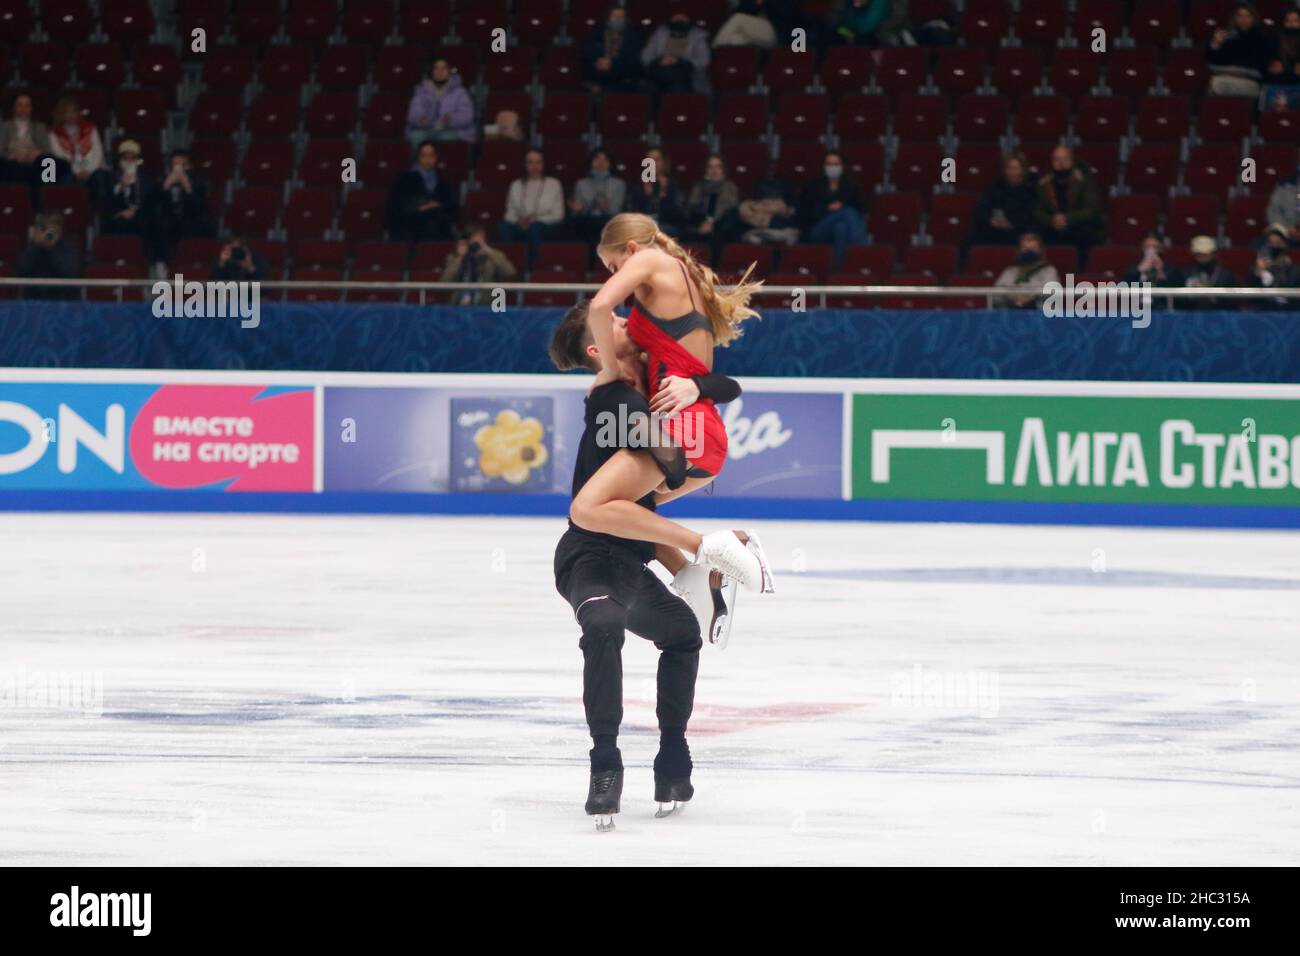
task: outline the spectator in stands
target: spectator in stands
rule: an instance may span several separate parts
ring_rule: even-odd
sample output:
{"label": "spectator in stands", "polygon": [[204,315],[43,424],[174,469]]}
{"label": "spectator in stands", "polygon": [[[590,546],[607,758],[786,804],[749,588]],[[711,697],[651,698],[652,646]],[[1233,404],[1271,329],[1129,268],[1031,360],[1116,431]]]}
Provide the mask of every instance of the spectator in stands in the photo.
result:
{"label": "spectator in stands", "polygon": [[777,34],[775,26],[767,15],[766,0],[739,0],[735,10],[719,29],[713,40],[714,48],[732,46],[771,49],[777,44]]}
{"label": "spectator in stands", "polygon": [[1081,258],[1086,254],[1087,248],[1102,239],[1104,222],[1101,192],[1091,173],[1084,165],[1076,164],[1071,148],[1061,145],[1052,152],[1052,171],[1042,176],[1038,183],[1034,221],[1049,244],[1073,244],[1079,249]]}
{"label": "spectator in stands", "polygon": [[1240,3],[1234,9],[1234,30],[1230,32],[1220,28],[1214,31],[1207,47],[1206,56],[1211,74],[1209,92],[1218,95],[1234,95],[1254,98],[1259,96],[1261,88],[1260,84],[1276,54],[1275,40],[1263,31],[1257,21],[1253,7],[1247,3]]}
{"label": "spectator in stands", "polygon": [[641,174],[628,192],[627,203],[628,211],[643,213],[655,219],[661,231],[675,238],[681,236],[685,221],[685,201],[674,179],[671,159],[657,147],[647,151],[645,159],[652,161],[648,168],[643,160]]}
{"label": "spectator in stands", "polygon": [[1140,260],[1123,278],[1130,283],[1148,282],[1154,287],[1169,287],[1181,285],[1181,275],[1175,267],[1164,262],[1167,245],[1164,239],[1156,233],[1150,233],[1142,240]]}
{"label": "spectator in stands", "polygon": [[619,92],[627,92],[636,89],[642,74],[641,56],[642,42],[640,34],[629,24],[626,11],[618,6],[611,6],[603,24],[596,27],[586,39],[583,49],[583,61],[584,79],[592,89]]}
{"label": "spectator in stands", "polygon": [[[1300,272],[1291,255],[1285,226],[1275,223],[1270,226],[1259,246],[1258,253],[1250,273],[1246,278],[1245,286],[1258,288],[1300,288]],[[1247,307],[1261,307],[1289,309],[1300,307],[1300,300],[1279,298],[1271,300],[1251,300]]]}
{"label": "spectator in stands", "polygon": [[158,189],[155,180],[143,169],[140,147],[135,140],[127,139],[120,142],[117,149],[117,161],[111,184],[104,189],[100,198],[100,230],[103,235],[132,235],[140,238],[144,254],[151,263],[163,261],[167,256],[161,247],[157,225]]}
{"label": "spectator in stands", "polygon": [[53,113],[53,125],[51,129],[50,150],[55,158],[67,164],[67,174],[63,179],[69,178],[76,183],[90,185],[92,177],[97,173],[103,172],[104,156],[102,141],[98,130],[93,123],[83,117],[75,99],[71,97],[63,97],[56,103]]}
{"label": "spectator in stands", "polygon": [[1271,195],[1266,214],[1269,221],[1275,223],[1281,223],[1287,230],[1288,241],[1294,246],[1300,246],[1300,157],[1298,157],[1296,173],[1284,180],[1280,178]]}
{"label": "spectator in stands", "polygon": [[164,260],[170,259],[180,241],[189,238],[207,238],[214,235],[205,177],[192,168],[188,149],[174,149],[169,158],[169,170],[161,185],[158,207],[159,240]]}
{"label": "spectator in stands", "polygon": [[907,33],[908,7],[906,0],[841,0],[838,11],[834,16],[837,40],[841,43],[875,48],[883,46],[894,46],[907,44],[910,38]]}
{"label": "spectator in stands", "polygon": [[40,159],[50,154],[50,141],[48,128],[44,124],[32,119],[32,98],[25,94],[18,94],[13,100],[10,112],[11,118],[0,124],[0,182],[13,182],[29,186],[35,199],[40,183]]}
{"label": "spectator in stands", "polygon": [[865,200],[859,187],[845,176],[842,157],[834,151],[825,154],[822,175],[809,182],[804,188],[800,199],[799,208],[804,240],[816,243],[831,243],[834,247],[832,271],[841,271],[848,246],[864,244],[866,240],[866,230],[863,215]]}
{"label": "spectator in stands", "polygon": [[[81,277],[82,260],[76,248],[63,238],[63,215],[55,211],[38,213],[29,232],[29,243],[15,260],[15,272],[18,277],[68,279]],[[24,297],[34,299],[80,299],[80,289],[72,288],[30,286],[24,288]]]}
{"label": "spectator in stands", "polygon": [[269,269],[265,257],[253,248],[241,237],[230,237],[221,249],[212,274],[213,281],[259,281],[267,277]]}
{"label": "spectator in stands", "polygon": [[685,234],[688,239],[707,243],[711,246],[715,259],[721,246],[738,235],[742,227],[738,217],[739,188],[727,178],[725,164],[721,156],[714,154],[707,158],[703,177],[692,186],[685,209]]}
{"label": "spectator in stands", "polygon": [[556,238],[562,226],[565,211],[562,187],[557,178],[544,175],[544,155],[541,150],[531,149],[525,155],[525,175],[511,183],[508,191],[504,221],[498,226],[498,240],[504,242],[527,242],[530,263],[535,257],[538,246],[545,240]]}
{"label": "spectator in stands", "polygon": [[438,156],[436,144],[428,140],[418,147],[417,160],[413,167],[400,175],[393,185],[389,199],[389,230],[393,239],[418,240],[450,240],[458,213],[458,193],[437,168]]}
{"label": "spectator in stands", "polygon": [[574,230],[581,239],[593,245],[597,242],[606,222],[615,215],[624,210],[627,190],[625,182],[612,174],[613,156],[604,148],[596,148],[589,156],[589,175],[577,181],[573,194],[568,203]]}
{"label": "spectator in stands", "polygon": [[1263,91],[1262,102],[1267,109],[1300,109],[1300,8],[1286,11],[1276,42],[1276,58],[1269,64],[1265,77],[1266,86]]}
{"label": "spectator in stands", "polygon": [[641,53],[641,59],[647,80],[656,94],[673,93],[710,93],[708,71],[711,55],[708,33],[701,28],[692,24],[689,14],[683,5],[673,8],[666,24],[660,25],[651,35]]}
{"label": "spectator in stands", "polygon": [[1005,157],[1001,176],[984,189],[974,213],[972,231],[966,245],[1011,245],[1017,243],[1021,234],[1032,227],[1037,197],[1037,193],[1029,180],[1027,162],[1023,154],[1016,152]]}
{"label": "spectator in stands", "polygon": [[[1232,273],[1217,261],[1217,245],[1213,237],[1201,235],[1193,238],[1190,246],[1194,262],[1181,276],[1181,286],[1189,288],[1232,287],[1236,285],[1236,280]],[[1192,309],[1212,309],[1225,307],[1227,304],[1217,299],[1203,299],[1199,300],[1186,300],[1179,306]]]}
{"label": "spectator in stands", "polygon": [[432,140],[458,140],[471,142],[477,139],[473,103],[458,74],[453,72],[447,59],[437,58],[432,63],[428,77],[416,86],[408,110],[406,125],[406,136],[413,146]]}
{"label": "spectator in stands", "polygon": [[998,288],[1023,290],[1031,294],[1006,297],[1002,302],[1020,308],[1030,308],[1035,307],[1045,285],[1052,282],[1059,282],[1059,276],[1055,267],[1045,259],[1042,239],[1034,232],[1027,232],[1020,236],[1018,253],[1015,262],[1000,273],[993,285]]}
{"label": "spectator in stands", "polygon": [[[470,228],[467,238],[458,241],[455,248],[446,259],[441,277],[441,282],[509,282],[517,277],[517,270],[503,252],[488,245],[485,232],[480,224]],[[451,293],[452,304],[470,305],[485,304],[491,301],[491,290],[470,291],[462,290]]]}
{"label": "spectator in stands", "polygon": [[758,244],[770,243],[793,244],[799,240],[799,214],[793,185],[784,179],[774,175],[758,181],[755,185],[751,196],[740,203],[738,214],[743,232],[740,237],[742,241]]}

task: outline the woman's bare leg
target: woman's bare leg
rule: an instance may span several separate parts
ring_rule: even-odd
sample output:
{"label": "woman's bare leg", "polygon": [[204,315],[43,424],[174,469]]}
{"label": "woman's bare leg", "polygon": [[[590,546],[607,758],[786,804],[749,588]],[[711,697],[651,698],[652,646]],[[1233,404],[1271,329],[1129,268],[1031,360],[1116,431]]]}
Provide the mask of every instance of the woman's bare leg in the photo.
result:
{"label": "woman's bare leg", "polygon": [[570,517],[574,524],[587,531],[666,545],[694,553],[699,551],[701,535],[635,503],[658,486],[662,480],[662,472],[651,456],[622,449],[617,452],[588,480],[571,504]]}
{"label": "woman's bare leg", "polygon": [[667,569],[669,573],[675,576],[689,562],[681,550],[662,544],[656,545],[655,558],[659,563]]}

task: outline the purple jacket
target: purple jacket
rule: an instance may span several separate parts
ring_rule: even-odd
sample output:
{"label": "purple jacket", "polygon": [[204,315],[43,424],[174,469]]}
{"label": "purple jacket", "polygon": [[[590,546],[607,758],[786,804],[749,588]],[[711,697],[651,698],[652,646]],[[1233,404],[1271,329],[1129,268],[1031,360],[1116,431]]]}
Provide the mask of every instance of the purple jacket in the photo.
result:
{"label": "purple jacket", "polygon": [[437,93],[430,79],[426,79],[416,86],[409,106],[406,127],[408,133],[414,130],[425,130],[432,133],[435,123],[440,119],[446,119],[446,130],[456,133],[458,139],[473,142],[476,138],[477,132],[472,101],[459,75],[452,73],[442,93]]}

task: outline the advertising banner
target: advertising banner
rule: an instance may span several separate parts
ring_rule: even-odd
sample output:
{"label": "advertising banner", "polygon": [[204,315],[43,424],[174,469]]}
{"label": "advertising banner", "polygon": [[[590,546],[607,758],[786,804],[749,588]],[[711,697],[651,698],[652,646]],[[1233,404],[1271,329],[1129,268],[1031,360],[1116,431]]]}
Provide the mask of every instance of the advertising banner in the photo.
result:
{"label": "advertising banner", "polygon": [[231,385],[183,385],[10,383],[0,386],[0,490],[90,490],[199,489],[213,491],[313,491],[314,391],[310,388]]}
{"label": "advertising banner", "polygon": [[926,394],[860,394],[853,396],[852,494],[854,498],[1259,506],[1292,507],[1300,505],[1300,401],[1292,399],[1133,396]]}

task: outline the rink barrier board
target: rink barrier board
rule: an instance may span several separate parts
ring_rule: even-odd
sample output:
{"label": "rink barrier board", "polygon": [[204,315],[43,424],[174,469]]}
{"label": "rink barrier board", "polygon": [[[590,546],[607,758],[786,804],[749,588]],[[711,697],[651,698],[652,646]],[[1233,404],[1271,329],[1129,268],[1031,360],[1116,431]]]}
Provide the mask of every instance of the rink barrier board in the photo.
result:
{"label": "rink barrier board", "polygon": [[[937,444],[904,445],[893,461],[895,473],[915,473],[898,487],[874,488],[865,476],[878,464],[866,449],[875,432],[891,429],[910,415],[932,432],[943,409],[958,408],[962,422],[1015,420],[1016,404],[1098,407],[1120,420],[1139,418],[1147,406],[1198,398],[1223,402],[1233,420],[1245,409],[1300,439],[1300,386],[1251,384],[742,378],[746,395],[721,411],[732,417],[748,401],[770,419],[767,439],[747,448],[727,421],[734,453],[714,495],[700,493],[668,506],[668,513],[703,517],[739,515],[761,518],[1117,524],[1290,528],[1300,525],[1300,507],[1272,507],[1280,498],[1293,505],[1300,490],[1300,452],[1293,482],[1267,500],[1244,493],[1227,505],[1194,487],[1202,502],[1126,501],[1129,490],[1086,490],[1098,500],[1048,500],[1055,494],[1050,477],[1041,488],[976,487],[972,455],[906,458],[908,448],[939,449]],[[554,420],[545,440],[563,454],[560,419],[566,419],[570,445],[580,427],[580,397],[591,381],[586,375],[527,375],[336,373],[0,369],[0,402],[41,394],[46,413],[74,394],[111,394],[136,410],[159,407],[164,417],[199,402],[202,417],[219,409],[275,409],[254,424],[298,442],[303,458],[272,479],[270,469],[212,480],[212,472],[155,461],[135,475],[139,449],[150,447],[132,430],[132,490],[72,486],[78,476],[54,476],[52,453],[41,463],[49,477],[0,474],[0,510],[101,510],[564,515],[571,462],[556,459],[544,480],[524,487],[525,495],[508,485],[456,484],[443,474],[443,488],[431,489],[423,472],[409,489],[387,483],[383,492],[341,485],[327,469],[325,421],[329,397],[368,395],[379,403],[376,417],[400,446],[385,453],[402,455],[412,433],[439,444],[438,417],[425,414],[418,401],[441,399],[449,430],[467,408],[477,424],[495,412],[530,411],[541,397]],[[411,405],[407,426],[393,428],[392,403],[397,397]],[[1008,474],[1017,455],[1009,433],[1000,438]],[[2,437],[13,427],[0,414],[0,459],[11,450]],[[874,403],[887,421],[865,421],[861,409]],[[769,494],[782,485],[808,494]],[[976,429],[962,432],[962,439],[994,433]],[[473,453],[471,426],[462,445]],[[961,472],[962,494],[945,493],[957,484]],[[55,479],[65,488],[42,487]],[[465,395],[477,396],[456,410]]]}
{"label": "rink barrier board", "polygon": [[[719,500],[700,495],[675,501],[660,509],[667,517],[742,520],[785,520],[1117,526],[1300,530],[1300,509],[1267,507],[1018,503],[952,501],[771,499]],[[125,492],[100,491],[90,492],[27,491],[0,493],[0,512],[62,512],[369,515],[566,518],[570,499],[566,495],[334,493],[252,492],[234,495],[161,491]]]}

